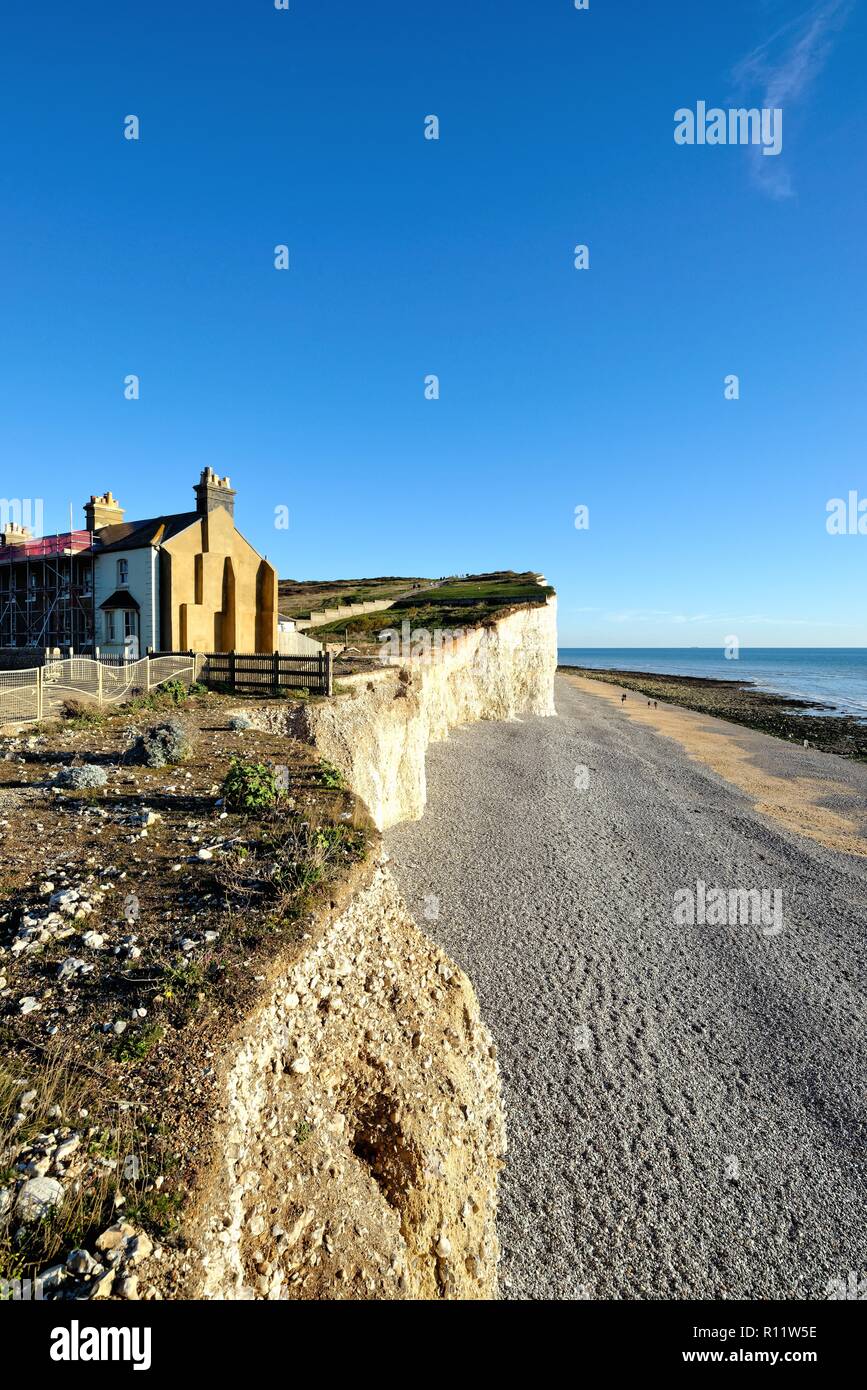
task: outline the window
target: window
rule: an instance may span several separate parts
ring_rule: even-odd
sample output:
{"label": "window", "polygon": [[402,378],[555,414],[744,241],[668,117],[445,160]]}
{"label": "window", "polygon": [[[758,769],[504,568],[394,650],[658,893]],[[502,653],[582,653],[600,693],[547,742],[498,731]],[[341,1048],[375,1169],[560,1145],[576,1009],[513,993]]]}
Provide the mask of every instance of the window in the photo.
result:
{"label": "window", "polygon": [[117,585],[125,588],[128,584],[128,560],[125,558],[119,558],[117,561]]}
{"label": "window", "polygon": [[123,610],[124,628],[124,636],[128,637],[136,635],[136,613],[132,610]]}
{"label": "window", "polygon": [[115,614],[114,610],[107,610],[105,613],[105,636],[107,641],[114,641],[115,637]]}

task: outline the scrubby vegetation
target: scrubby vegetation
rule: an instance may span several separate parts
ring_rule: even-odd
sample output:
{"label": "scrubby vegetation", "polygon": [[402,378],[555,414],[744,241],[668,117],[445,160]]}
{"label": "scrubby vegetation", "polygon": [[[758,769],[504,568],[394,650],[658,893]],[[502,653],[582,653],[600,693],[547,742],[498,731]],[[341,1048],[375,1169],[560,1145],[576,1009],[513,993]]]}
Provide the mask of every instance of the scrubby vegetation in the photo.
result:
{"label": "scrubby vegetation", "polygon": [[317,772],[317,776],[321,785],[328,788],[341,789],[345,786],[345,780],[342,772],[327,760],[323,759],[320,763]]}
{"label": "scrubby vegetation", "polygon": [[70,728],[97,728],[104,724],[106,716],[102,709],[96,704],[78,700],[70,699],[63,702],[60,708],[60,715]]}
{"label": "scrubby vegetation", "polygon": [[57,775],[56,780],[57,784],[75,790],[86,790],[104,787],[107,783],[108,777],[106,770],[102,767],[97,765],[75,766],[61,770]]}
{"label": "scrubby vegetation", "polygon": [[187,686],[177,679],[164,682],[147,693],[136,694],[120,707],[124,712],[132,713],[144,710],[166,710],[186,705],[192,697],[208,696],[208,687],[200,682],[194,682]]}
{"label": "scrubby vegetation", "polygon": [[222,792],[229,810],[251,813],[273,805],[277,799],[278,791],[275,771],[272,766],[241,758],[234,758],[222,785]]}
{"label": "scrubby vegetation", "polygon": [[297,816],[287,817],[273,807],[262,819],[257,836],[222,861],[218,877],[231,910],[243,913],[256,906],[265,914],[271,929],[284,929],[311,907],[315,899],[315,891],[336,869],[364,859],[367,853],[368,833],[362,825],[322,822],[314,824]]}
{"label": "scrubby vegetation", "polygon": [[183,724],[177,720],[168,720],[147,730],[136,742],[133,749],[133,756],[147,766],[153,768],[159,768],[184,762],[191,756],[192,748],[188,734]]}

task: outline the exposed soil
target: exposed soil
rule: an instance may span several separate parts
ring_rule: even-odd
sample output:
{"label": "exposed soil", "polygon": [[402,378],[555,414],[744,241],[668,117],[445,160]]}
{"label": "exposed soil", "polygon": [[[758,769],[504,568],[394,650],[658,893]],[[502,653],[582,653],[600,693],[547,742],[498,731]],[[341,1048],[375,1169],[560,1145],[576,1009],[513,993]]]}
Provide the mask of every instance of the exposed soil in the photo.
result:
{"label": "exposed soil", "polygon": [[[367,852],[373,837],[364,808],[318,762],[312,748],[266,730],[231,731],[227,717],[240,708],[237,699],[210,694],[188,698],[180,708],[122,709],[97,726],[75,727],[58,721],[20,736],[0,740],[0,848],[3,864],[0,951],[0,1042],[7,1072],[39,1087],[41,1074],[62,1060],[66,1090],[81,1100],[90,1130],[116,1123],[119,1105],[130,1115],[135,1145],[161,1179],[159,1191],[110,1193],[111,1201],[135,1199],[138,1221],[168,1243],[177,1241],[179,1208],[209,1152],[217,1057],[236,1020],[252,1006],[272,958],[300,953],[308,922]],[[269,871],[278,853],[269,839],[284,834],[287,825],[338,827],[325,864],[316,866],[293,895],[278,890]],[[251,817],[226,811],[219,786],[236,755],[285,769],[279,810]],[[192,740],[193,755],[181,765],[152,769],[130,761],[130,747],[140,732],[170,715],[181,719]],[[28,914],[43,914],[56,894],[71,888],[91,905],[85,918],[71,915],[20,951],[11,949]],[[83,792],[56,789],[53,776],[72,763],[106,768],[107,786]],[[71,958],[87,966],[64,979],[60,967]],[[241,705],[280,705],[287,702],[262,700]]]}

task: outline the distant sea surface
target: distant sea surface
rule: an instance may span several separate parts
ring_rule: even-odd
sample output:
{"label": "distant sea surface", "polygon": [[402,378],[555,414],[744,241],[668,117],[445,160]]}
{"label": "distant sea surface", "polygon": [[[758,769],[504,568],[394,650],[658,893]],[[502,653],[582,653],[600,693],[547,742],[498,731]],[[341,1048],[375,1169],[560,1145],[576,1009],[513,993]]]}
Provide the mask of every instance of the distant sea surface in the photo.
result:
{"label": "distant sea surface", "polygon": [[748,648],[742,648],[738,659],[726,659],[722,648],[627,648],[559,649],[559,663],[596,669],[628,670],[662,674],[749,681],[760,689],[830,706],[825,712],[867,718],[867,648]]}

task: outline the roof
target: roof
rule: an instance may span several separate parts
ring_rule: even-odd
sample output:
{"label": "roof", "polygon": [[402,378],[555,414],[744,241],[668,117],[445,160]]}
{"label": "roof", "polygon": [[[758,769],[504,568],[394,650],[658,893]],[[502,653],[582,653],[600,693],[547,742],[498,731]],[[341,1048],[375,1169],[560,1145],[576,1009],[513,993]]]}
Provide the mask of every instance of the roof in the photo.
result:
{"label": "roof", "polygon": [[61,533],[0,546],[0,561],[15,561],[39,558],[47,558],[67,556],[88,551],[91,546],[91,533],[85,530],[79,530],[69,533]]}
{"label": "roof", "polygon": [[108,598],[102,602],[99,606],[101,610],[122,609],[131,609],[140,610],[140,606],[128,589],[118,589]]}
{"label": "roof", "polygon": [[144,548],[162,543],[176,536],[201,518],[196,511],[166,515],[144,520],[112,524],[101,527],[95,532],[98,542],[96,554],[103,554],[111,551]]}

